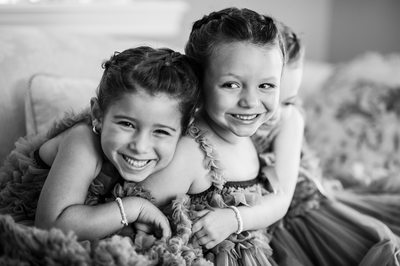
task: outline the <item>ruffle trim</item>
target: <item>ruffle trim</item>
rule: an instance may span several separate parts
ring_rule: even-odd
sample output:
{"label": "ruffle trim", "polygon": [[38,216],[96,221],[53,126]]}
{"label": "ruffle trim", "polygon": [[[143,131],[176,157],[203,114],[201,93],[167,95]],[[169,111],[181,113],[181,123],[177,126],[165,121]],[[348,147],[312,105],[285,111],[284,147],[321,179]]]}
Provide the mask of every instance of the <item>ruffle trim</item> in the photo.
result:
{"label": "ruffle trim", "polygon": [[69,114],[63,119],[55,123],[53,127],[48,134],[40,134],[22,137],[15,144],[15,148],[6,158],[3,165],[0,169],[0,214],[8,214],[12,216],[16,222],[28,225],[33,225],[38,200],[41,190],[49,172],[48,167],[44,167],[35,159],[34,152],[39,149],[42,144],[49,139],[59,134],[74,125],[83,121],[87,121],[90,117],[89,113],[86,111],[76,115]]}
{"label": "ruffle trim", "polygon": [[204,161],[204,165],[209,171],[209,175],[214,186],[218,188],[218,189],[222,189],[226,181],[223,176],[223,171],[216,154],[215,150],[205,137],[207,132],[203,132],[193,123],[188,130],[188,134],[195,139],[196,142],[199,143],[200,147],[205,153],[206,157]]}
{"label": "ruffle trim", "polygon": [[[213,197],[210,200],[209,204],[205,204],[204,199],[194,199],[186,195],[179,197],[174,201],[172,206],[173,214],[171,219],[176,227],[176,236],[172,238],[169,242],[170,247],[174,249],[176,253],[184,254],[184,252],[190,253],[193,258],[203,257],[215,265],[244,265],[248,266],[253,265],[275,265],[271,258],[272,254],[272,250],[269,244],[271,236],[264,230],[245,231],[240,234],[233,234],[212,249],[208,250],[204,250],[198,243],[192,232],[192,213],[210,207],[221,207],[229,205],[241,205],[243,200],[236,201],[234,196],[228,199],[225,196],[226,203],[222,197],[218,198],[219,193],[213,193]],[[253,193],[258,194],[258,190],[259,186],[253,186]],[[226,193],[231,193],[226,190],[235,190],[235,188],[224,188]],[[250,193],[247,188],[239,193],[243,195],[245,190]],[[252,200],[247,199],[244,202],[250,203]]]}

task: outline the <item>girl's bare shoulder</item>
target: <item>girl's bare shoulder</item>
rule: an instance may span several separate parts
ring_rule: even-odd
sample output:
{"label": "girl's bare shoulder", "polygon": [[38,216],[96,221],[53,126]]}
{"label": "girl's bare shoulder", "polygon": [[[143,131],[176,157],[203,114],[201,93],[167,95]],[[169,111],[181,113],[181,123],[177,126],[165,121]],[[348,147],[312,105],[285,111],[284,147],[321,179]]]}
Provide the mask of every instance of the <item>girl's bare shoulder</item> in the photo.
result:
{"label": "girl's bare shoulder", "polygon": [[176,167],[177,171],[178,169],[187,176],[191,176],[195,175],[199,171],[205,170],[203,162],[204,160],[204,152],[200,148],[199,143],[196,142],[196,140],[189,136],[183,136],[178,143],[177,146],[173,161],[172,160],[171,167]]}
{"label": "girl's bare shoulder", "polygon": [[102,152],[100,144],[99,137],[93,133],[91,129],[87,124],[83,123],[79,123],[63,132],[55,137],[45,142],[40,148],[39,153],[42,160],[47,164],[51,166],[54,160],[58,153],[67,150],[71,156],[76,156],[85,158],[85,160],[91,160],[96,163],[96,165],[101,163],[102,157]]}

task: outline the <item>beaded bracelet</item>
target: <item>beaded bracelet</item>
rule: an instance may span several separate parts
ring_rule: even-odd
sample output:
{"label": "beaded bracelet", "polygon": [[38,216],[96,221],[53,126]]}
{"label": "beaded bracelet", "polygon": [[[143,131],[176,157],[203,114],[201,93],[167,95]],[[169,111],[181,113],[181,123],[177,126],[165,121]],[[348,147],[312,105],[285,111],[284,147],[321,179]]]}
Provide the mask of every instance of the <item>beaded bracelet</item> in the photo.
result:
{"label": "beaded bracelet", "polygon": [[238,228],[236,232],[234,233],[239,234],[243,231],[243,222],[242,217],[237,207],[233,206],[229,206],[229,208],[233,210],[238,223]]}
{"label": "beaded bracelet", "polygon": [[121,217],[121,222],[124,226],[128,226],[128,220],[127,220],[125,211],[123,205],[121,198],[117,197],[115,200],[117,203],[120,211]]}

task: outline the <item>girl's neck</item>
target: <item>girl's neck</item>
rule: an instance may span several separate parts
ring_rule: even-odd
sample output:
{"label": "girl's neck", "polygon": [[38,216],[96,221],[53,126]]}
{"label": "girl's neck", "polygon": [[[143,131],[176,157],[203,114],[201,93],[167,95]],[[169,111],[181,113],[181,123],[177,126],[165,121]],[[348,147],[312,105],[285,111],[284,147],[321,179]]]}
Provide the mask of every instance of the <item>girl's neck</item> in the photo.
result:
{"label": "girl's neck", "polygon": [[202,125],[202,127],[206,127],[216,138],[216,140],[224,144],[238,144],[248,139],[248,137],[240,137],[236,135],[230,131],[222,127],[221,127],[217,124],[210,118],[206,112],[202,112],[199,121]]}

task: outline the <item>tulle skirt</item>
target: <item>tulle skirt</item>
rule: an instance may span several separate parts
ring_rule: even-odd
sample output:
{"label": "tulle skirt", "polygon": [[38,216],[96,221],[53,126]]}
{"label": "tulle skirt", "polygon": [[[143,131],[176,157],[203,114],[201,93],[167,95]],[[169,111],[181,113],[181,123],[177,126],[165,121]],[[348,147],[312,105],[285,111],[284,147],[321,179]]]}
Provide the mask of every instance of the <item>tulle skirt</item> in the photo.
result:
{"label": "tulle skirt", "polygon": [[281,265],[316,265],[320,266],[329,265],[339,265],[343,266],[350,265],[400,265],[400,239],[382,222],[334,199],[322,198],[318,207],[313,208],[297,213],[293,215],[289,212],[287,216],[273,227],[273,236],[271,244],[274,251],[274,256],[277,262]]}

